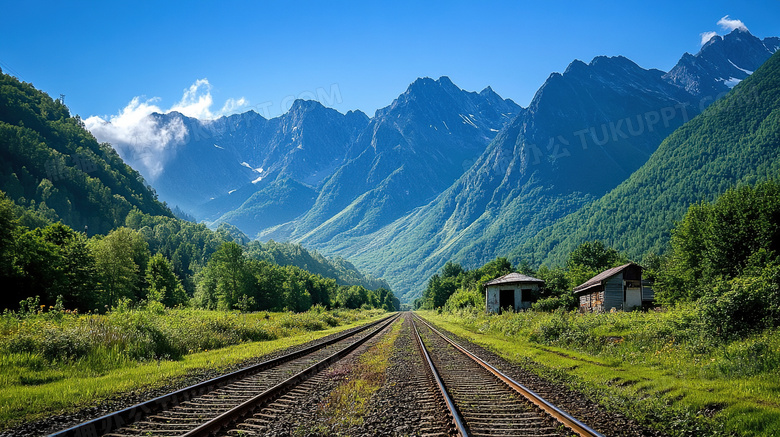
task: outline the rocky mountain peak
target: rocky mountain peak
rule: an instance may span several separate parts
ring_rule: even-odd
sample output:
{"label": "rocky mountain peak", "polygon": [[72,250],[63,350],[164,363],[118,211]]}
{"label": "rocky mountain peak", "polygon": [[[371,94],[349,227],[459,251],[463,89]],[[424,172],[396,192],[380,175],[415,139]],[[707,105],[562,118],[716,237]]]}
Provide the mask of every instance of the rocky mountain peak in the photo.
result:
{"label": "rocky mountain peak", "polygon": [[300,114],[306,112],[313,111],[325,108],[321,103],[315,100],[310,100],[296,99],[293,103],[288,112],[294,114]]}
{"label": "rocky mountain peak", "polygon": [[714,36],[704,44],[698,53],[694,55],[685,53],[674,67],[663,77],[668,81],[683,88],[690,93],[704,100],[711,101],[723,94],[749,75],[767,60],[777,49],[780,45],[775,37],[762,40],[750,33],[747,29],[738,28],[723,36]]}

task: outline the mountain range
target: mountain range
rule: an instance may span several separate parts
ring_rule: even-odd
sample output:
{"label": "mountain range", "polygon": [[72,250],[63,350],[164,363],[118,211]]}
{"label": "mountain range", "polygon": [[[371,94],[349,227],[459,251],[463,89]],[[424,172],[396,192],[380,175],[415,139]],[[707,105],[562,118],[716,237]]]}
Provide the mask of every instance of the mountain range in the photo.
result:
{"label": "mountain range", "polygon": [[[662,141],[759,68],[780,46],[779,38],[758,39],[742,28],[722,37],[712,37],[696,55],[685,54],[670,72],[642,68],[624,57],[595,57],[589,64],[575,59],[563,73],[551,73],[526,109],[498,95],[489,87],[478,93],[461,90],[448,77],[418,79],[390,105],[377,111],[371,118],[358,111],[342,114],[312,101],[296,101],[287,113],[270,121],[251,111],[211,121],[192,120],[177,113],[151,115],[160,130],[174,123],[187,127],[187,136],[170,151],[160,172],[147,177],[162,199],[212,224],[229,223],[262,240],[294,241],[323,252],[346,257],[358,267],[383,278],[408,301],[417,296],[427,278],[449,260],[473,266],[505,253],[537,263],[559,261],[558,253],[576,243],[568,230],[592,219],[594,209],[650,163]],[[639,243],[630,253],[637,254],[663,248]],[[581,234],[591,238],[600,237],[596,231]],[[123,156],[133,166],[133,156]]]}

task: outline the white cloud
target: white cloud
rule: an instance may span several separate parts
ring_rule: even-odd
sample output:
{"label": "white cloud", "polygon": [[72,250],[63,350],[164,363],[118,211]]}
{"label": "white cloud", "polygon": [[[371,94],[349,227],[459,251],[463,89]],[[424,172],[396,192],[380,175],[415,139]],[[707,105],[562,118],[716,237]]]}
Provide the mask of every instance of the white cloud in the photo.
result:
{"label": "white cloud", "polygon": [[[748,31],[747,27],[744,24],[741,20],[730,19],[728,14],[720,19],[717,23],[724,31],[730,32],[736,29],[739,29],[744,31]],[[700,43],[702,47],[704,45],[708,42],[714,37],[717,36],[717,32],[713,31],[708,31],[700,34],[701,39]]]}
{"label": "white cloud", "polygon": [[701,44],[702,46],[706,44],[711,39],[715,36],[717,36],[717,32],[711,31],[707,31],[709,32],[704,32],[700,34],[701,38]]}
{"label": "white cloud", "polygon": [[135,97],[118,114],[109,116],[91,116],[85,120],[85,124],[98,141],[111,143],[124,161],[140,172],[149,182],[153,182],[161,173],[168,160],[175,155],[177,146],[183,145],[187,138],[188,128],[180,118],[172,118],[165,122],[159,122],[149,115],[156,113],[165,114],[175,111],[189,117],[205,120],[213,120],[223,115],[227,115],[249,104],[245,98],[227,100],[221,110],[216,113],[210,112],[213,101],[210,84],[206,78],[198,80],[183,92],[182,99],[168,109],[163,109],[156,104],[161,100],[156,97],[144,100],[140,97]]}
{"label": "white cloud", "polygon": [[746,31],[748,30],[742,21],[738,20],[734,20],[730,19],[728,14],[720,19],[717,23],[723,29],[728,31],[732,31],[736,29],[740,29]]}
{"label": "white cloud", "polygon": [[211,119],[215,118],[210,109],[213,103],[211,92],[211,86],[206,78],[198,80],[187,89],[184,90],[181,101],[171,107],[169,111],[174,111],[179,112],[186,116],[201,119]]}
{"label": "white cloud", "polygon": [[160,113],[164,112],[157,106],[153,104],[157,99],[142,100],[136,96],[119,114],[111,116],[107,120],[97,116],[91,116],[85,120],[86,128],[101,142],[109,142],[123,159],[127,163],[140,172],[150,182],[154,181],[162,171],[175,146],[184,142],[187,134],[187,129],[179,118],[162,125],[148,115],[156,112]]}
{"label": "white cloud", "polygon": [[243,97],[237,100],[232,98],[228,99],[223,106],[220,112],[225,115],[228,115],[249,104],[248,100]]}

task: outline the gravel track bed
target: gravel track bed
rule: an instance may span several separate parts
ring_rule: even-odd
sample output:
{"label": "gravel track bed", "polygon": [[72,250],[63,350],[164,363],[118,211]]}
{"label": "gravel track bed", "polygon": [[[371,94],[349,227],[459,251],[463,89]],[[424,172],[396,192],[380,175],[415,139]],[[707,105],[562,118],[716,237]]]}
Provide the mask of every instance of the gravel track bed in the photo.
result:
{"label": "gravel track bed", "polygon": [[0,432],[0,437],[30,437],[45,436],[102,416],[172,392],[228,373],[315,345],[358,328],[356,327],[325,336],[319,339],[268,354],[255,357],[224,368],[214,369],[206,369],[190,372],[186,375],[170,381],[164,385],[153,389],[140,390],[128,392],[100,401],[96,405],[84,408],[71,413],[53,415],[47,418],[23,424]]}
{"label": "gravel track bed", "polygon": [[583,394],[570,389],[563,384],[549,381],[523,368],[518,364],[509,362],[491,351],[457,336],[432,323],[433,326],[443,334],[510,377],[525,386],[595,430],[607,436],[652,437],[663,437],[667,435],[659,431],[645,427],[617,412],[607,411],[600,405]]}
{"label": "gravel track bed", "polygon": [[411,323],[411,315],[404,315],[402,331],[396,341],[384,385],[375,393],[363,426],[351,429],[349,435],[455,435],[455,429],[443,400],[433,379],[426,369],[426,364],[419,352]]}

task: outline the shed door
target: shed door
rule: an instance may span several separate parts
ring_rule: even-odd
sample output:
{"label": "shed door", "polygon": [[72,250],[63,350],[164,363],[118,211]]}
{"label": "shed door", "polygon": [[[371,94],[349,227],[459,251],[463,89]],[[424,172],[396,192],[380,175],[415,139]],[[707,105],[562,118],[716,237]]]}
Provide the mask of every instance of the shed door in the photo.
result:
{"label": "shed door", "polygon": [[641,307],[642,303],[642,297],[640,288],[626,288],[626,297],[624,310],[629,310],[634,307]]}
{"label": "shed door", "polygon": [[503,309],[509,307],[513,309],[515,308],[515,295],[514,290],[500,290],[500,300],[499,298],[500,308]]}

